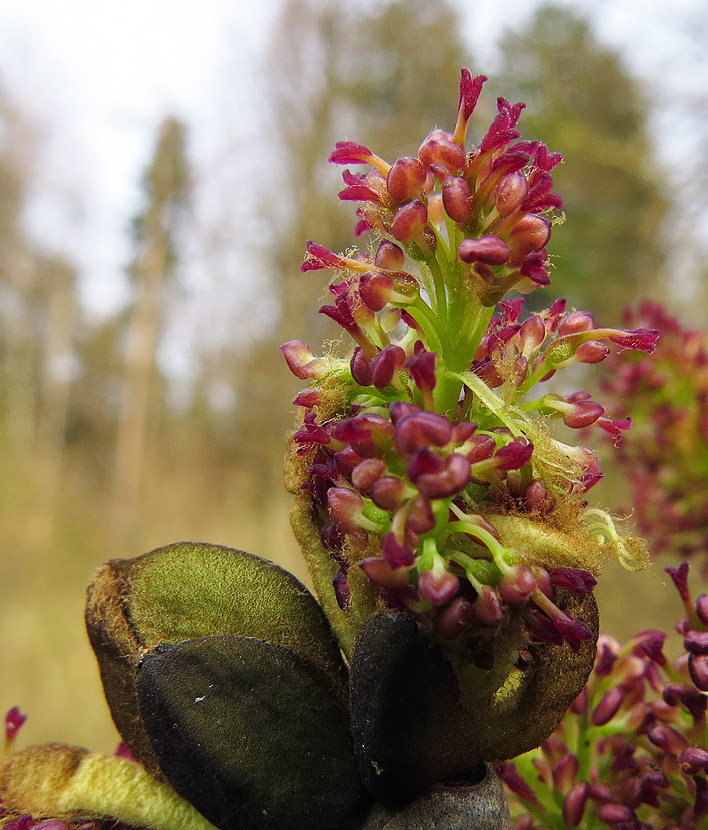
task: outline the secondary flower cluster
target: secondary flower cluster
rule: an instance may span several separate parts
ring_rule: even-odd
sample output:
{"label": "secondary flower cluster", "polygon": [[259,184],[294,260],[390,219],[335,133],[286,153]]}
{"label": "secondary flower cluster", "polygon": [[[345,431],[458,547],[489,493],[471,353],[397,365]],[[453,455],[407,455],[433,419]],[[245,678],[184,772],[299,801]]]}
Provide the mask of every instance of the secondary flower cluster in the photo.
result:
{"label": "secondary flower cluster", "polygon": [[633,513],[642,532],[648,535],[652,554],[671,552],[684,557],[695,555],[702,557],[704,572],[708,565],[708,505],[705,496],[708,479],[708,340],[705,332],[687,328],[655,302],[644,302],[636,309],[628,309],[625,314],[628,323],[654,326],[662,331],[660,346],[653,355],[618,355],[611,358],[611,371],[601,382],[612,407],[630,405],[635,416],[636,428],[620,446],[618,455],[632,488]]}
{"label": "secondary flower cluster", "polygon": [[372,231],[377,241],[361,252],[341,256],[310,241],[302,271],[333,269],[332,303],[319,309],[347,331],[357,345],[350,359],[315,355],[305,343],[292,340],[281,348],[294,375],[311,383],[294,400],[304,413],[294,438],[298,453],[310,462],[303,486],[310,492],[323,545],[338,565],[333,587],[342,610],[349,611],[351,569],[364,569],[387,606],[410,609],[428,617],[444,638],[496,627],[511,614],[521,619],[531,641],[569,643],[574,650],[591,635],[583,624],[571,620],[556,606],[554,584],[582,593],[591,590],[601,557],[615,550],[629,563],[636,552],[623,542],[606,514],[585,510],[584,494],[602,475],[594,450],[564,443],[551,436],[551,420],[579,430],[595,424],[617,437],[630,423],[607,417],[603,406],[586,393],[536,393],[536,386],[569,365],[604,361],[613,346],[652,352],[659,333],[653,329],[620,330],[596,326],[591,314],[567,309],[563,300],[523,319],[523,299],[503,300],[510,288],[526,293],[550,281],[546,246],[561,198],[553,192],[551,171],[562,159],[539,142],[522,141],[516,125],[524,105],[498,99],[498,114],[479,145],[465,149],[467,125],[485,80],[463,70],[455,131],[434,130],[422,143],[417,155],[388,163],[360,144],[339,142],[329,161],[338,164],[367,164],[372,169],[361,175],[345,170],[341,199],[359,201],[357,235]]}
{"label": "secondary flower cluster", "polygon": [[613,828],[623,830],[696,830],[708,817],[708,745],[706,741],[706,712],[708,697],[708,595],[702,594],[693,602],[688,586],[688,565],[684,562],[679,569],[667,568],[681,596],[687,616],[676,628],[683,637],[684,652],[673,665],[662,652],[666,636],[662,631],[644,631],[623,647],[611,637],[601,635],[595,668],[588,683],[557,730],[538,749],[502,767],[501,774],[511,794],[512,812],[516,812],[515,830],[530,830],[553,827]]}

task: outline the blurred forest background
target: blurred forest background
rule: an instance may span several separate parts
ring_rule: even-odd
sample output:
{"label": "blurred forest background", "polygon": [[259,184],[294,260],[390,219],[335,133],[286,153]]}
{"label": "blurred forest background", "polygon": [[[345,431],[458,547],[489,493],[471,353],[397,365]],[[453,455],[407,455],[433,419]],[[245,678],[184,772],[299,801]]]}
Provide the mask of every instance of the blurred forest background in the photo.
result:
{"label": "blurred forest background", "polygon": [[[303,338],[315,349],[338,333],[316,312],[326,287],[321,275],[300,275],[305,240],[313,238],[337,251],[352,245],[352,212],[336,200],[339,171],[327,169],[326,158],[336,139],[363,141],[385,158],[413,153],[432,126],[453,128],[460,66],[491,75],[462,38],[458,8],[437,0],[358,4],[319,0],[283,0],[264,45],[261,76],[268,164],[222,183],[234,203],[256,194],[249,223],[224,210],[207,223],[194,208],[203,185],[190,155],[190,124],[166,111],[144,164],[141,202],[129,229],[132,254],[125,263],[129,299],[109,314],[93,315],[82,301],[80,265],[35,238],[25,222],[41,143],[32,104],[0,85],[0,712],[17,704],[30,714],[25,740],[63,740],[109,751],[116,742],[82,624],[83,591],[94,567],[110,558],[131,556],[172,541],[192,538],[235,546],[275,560],[306,580],[289,528],[280,472],[285,436],[293,417],[290,403],[299,384],[288,373],[278,347],[285,340]],[[708,79],[703,47],[708,44],[708,11],[674,20],[696,49],[699,92],[663,77],[663,101],[669,89],[676,134],[690,135],[686,151],[667,158],[655,141],[658,92],[632,73],[625,58],[597,35],[591,21],[569,4],[538,5],[531,22],[516,30],[511,23],[499,42],[499,56],[469,134],[478,136],[494,115],[496,94],[529,104],[521,124],[525,138],[539,138],[567,161],[556,172],[556,189],[564,195],[567,222],[554,233],[552,293],[532,295],[535,308],[560,294],[608,324],[620,322],[623,305],[649,295],[692,322],[700,324],[707,291]],[[185,315],[195,258],[214,285],[211,310]],[[216,278],[245,257],[258,277],[235,304]],[[604,626],[623,636],[653,623],[637,614],[625,628],[610,600]],[[611,507],[623,504],[623,484],[610,476],[596,497]],[[168,348],[176,342],[189,344],[188,372],[173,373]],[[651,594],[664,580],[656,571],[641,582]]]}

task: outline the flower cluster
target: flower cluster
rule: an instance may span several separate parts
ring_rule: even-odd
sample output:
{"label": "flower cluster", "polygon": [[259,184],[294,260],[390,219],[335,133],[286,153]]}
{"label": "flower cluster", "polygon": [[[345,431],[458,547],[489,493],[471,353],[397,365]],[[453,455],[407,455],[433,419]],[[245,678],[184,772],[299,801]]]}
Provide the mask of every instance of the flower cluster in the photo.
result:
{"label": "flower cluster", "polygon": [[708,595],[702,594],[693,602],[688,586],[688,566],[685,562],[678,568],[666,568],[682,598],[686,616],[676,629],[683,638],[684,653],[672,664],[663,653],[666,634],[660,631],[643,631],[623,647],[611,637],[601,635],[595,667],[587,686],[573,704],[561,725],[539,748],[501,767],[501,774],[511,795],[512,811],[516,813],[515,830],[556,827],[627,830],[693,830],[704,825],[708,814],[708,744],[706,740],[706,716],[708,684]]}
{"label": "flower cluster", "polygon": [[[390,164],[359,143],[339,142],[329,160],[335,164],[371,166],[364,175],[345,170],[340,198],[359,202],[357,236],[369,232],[376,238],[367,250],[340,255],[310,241],[302,271],[332,269],[335,275],[329,287],[334,302],[319,309],[349,332],[356,345],[350,360],[316,355],[300,340],[281,347],[292,372],[310,383],[294,400],[304,415],[294,436],[295,452],[309,462],[300,485],[308,491],[324,548],[337,566],[332,588],[344,613],[351,609],[352,571],[364,570],[385,606],[409,609],[429,619],[442,638],[471,640],[512,616],[521,619],[529,640],[579,646],[591,633],[559,609],[553,586],[562,585],[580,594],[592,590],[602,557],[614,550],[629,565],[637,555],[637,547],[622,540],[608,515],[586,507],[585,492],[602,477],[597,455],[591,448],[564,443],[552,435],[550,423],[558,420],[574,430],[596,425],[616,437],[630,425],[627,418],[608,418],[604,407],[585,392],[537,392],[537,385],[571,364],[601,362],[615,347],[652,352],[659,332],[649,327],[626,330],[597,327],[590,313],[567,309],[562,299],[546,310],[523,317],[523,298],[503,299],[511,288],[525,294],[549,282],[547,244],[561,199],[552,189],[552,171],[562,158],[539,142],[523,141],[516,125],[524,105],[498,99],[498,114],[479,145],[465,149],[467,125],[486,78],[463,71],[455,130],[430,132],[415,157],[403,157]],[[489,656],[472,650],[476,664],[489,666]]]}
{"label": "flower cluster", "polygon": [[639,527],[649,538],[651,552],[655,554],[670,552],[685,557],[696,554],[702,557],[704,571],[708,566],[708,506],[705,495],[708,478],[708,338],[704,332],[687,328],[655,302],[644,302],[636,309],[628,309],[625,313],[627,322],[653,326],[662,331],[660,346],[652,355],[621,354],[611,357],[612,371],[601,381],[611,407],[630,405],[635,417],[635,430],[619,447],[618,457],[632,488],[632,509]]}

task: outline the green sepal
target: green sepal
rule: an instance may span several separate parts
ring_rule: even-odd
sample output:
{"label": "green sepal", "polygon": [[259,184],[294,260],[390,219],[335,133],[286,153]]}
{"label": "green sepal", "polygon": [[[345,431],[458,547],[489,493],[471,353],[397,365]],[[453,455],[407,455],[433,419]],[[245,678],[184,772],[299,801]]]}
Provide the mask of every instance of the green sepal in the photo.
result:
{"label": "green sepal", "polygon": [[221,830],[337,830],[358,825],[368,800],[359,778],[349,730],[348,710],[331,695],[328,683],[313,663],[283,646],[243,637],[223,636],[185,641],[176,645],[163,645],[142,661],[137,686],[141,715],[160,765],[174,789]]}
{"label": "green sepal", "polygon": [[180,543],[158,549],[134,559],[114,560],[98,569],[88,590],[86,621],[89,637],[98,660],[106,698],[118,730],[134,755],[159,777],[161,771],[139,717],[136,684],[137,668],[142,657],[162,644],[209,636],[231,635],[256,638],[286,647],[313,663],[334,696],[343,702],[346,698],[347,675],[338,648],[322,610],[307,589],[287,571],[267,561],[238,550],[210,544]]}

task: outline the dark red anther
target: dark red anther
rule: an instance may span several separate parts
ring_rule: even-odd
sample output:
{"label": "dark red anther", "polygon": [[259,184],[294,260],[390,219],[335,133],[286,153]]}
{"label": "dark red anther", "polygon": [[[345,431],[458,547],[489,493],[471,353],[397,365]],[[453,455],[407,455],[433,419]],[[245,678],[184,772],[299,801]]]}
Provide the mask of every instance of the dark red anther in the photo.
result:
{"label": "dark red anther", "polygon": [[566,796],[563,803],[562,812],[563,821],[567,827],[574,828],[579,827],[584,815],[585,809],[590,792],[589,785],[585,782],[579,782],[572,787]]}
{"label": "dark red anther", "polygon": [[396,244],[388,240],[382,240],[377,249],[375,257],[375,263],[377,267],[389,270],[398,270],[403,267],[405,260],[405,255],[403,250]]}
{"label": "dark red anther", "polygon": [[485,265],[502,265],[508,261],[510,254],[510,249],[506,242],[497,236],[489,235],[478,239],[474,238],[464,239],[458,247],[458,255],[461,261],[467,263],[479,263]]}
{"label": "dark red anther", "polygon": [[446,570],[440,572],[429,570],[422,573],[419,578],[418,587],[418,592],[434,606],[440,606],[445,604],[454,598],[458,592],[459,588],[459,580],[457,576]]}
{"label": "dark red anther", "polygon": [[356,383],[363,387],[372,386],[372,377],[371,362],[360,347],[356,347],[352,355],[350,362],[350,368],[352,376]]}
{"label": "dark red anther", "polygon": [[464,178],[451,176],[446,178],[443,183],[442,190],[442,195],[443,205],[447,214],[453,221],[461,223],[467,222],[471,215],[472,207],[470,199],[470,188]]}
{"label": "dark red anther", "polygon": [[352,471],[351,480],[355,488],[362,494],[368,494],[375,482],[383,476],[387,469],[384,461],[378,458],[366,458],[357,465]]}
{"label": "dark red anther", "polygon": [[390,198],[395,202],[404,202],[418,197],[426,181],[427,171],[418,158],[405,156],[396,160],[387,174],[387,188]]}
{"label": "dark red anther", "polygon": [[435,129],[425,138],[418,151],[418,157],[425,166],[439,165],[446,169],[449,174],[455,174],[461,172],[466,166],[466,155],[463,149],[455,143],[452,135],[439,129]]}
{"label": "dark red anther", "polygon": [[611,687],[604,695],[592,713],[592,723],[596,726],[601,726],[607,723],[617,714],[625,699],[625,691],[619,687]]}
{"label": "dark red anther", "polygon": [[427,207],[419,200],[414,200],[401,206],[397,211],[393,219],[391,226],[391,234],[398,240],[402,242],[407,242],[415,240],[423,231],[427,227],[428,217]]}
{"label": "dark red anther", "polygon": [[412,455],[422,448],[431,446],[442,447],[450,443],[453,433],[453,428],[448,418],[441,414],[418,410],[418,411],[404,416],[395,422],[395,434],[394,443],[399,454],[405,457]]}

